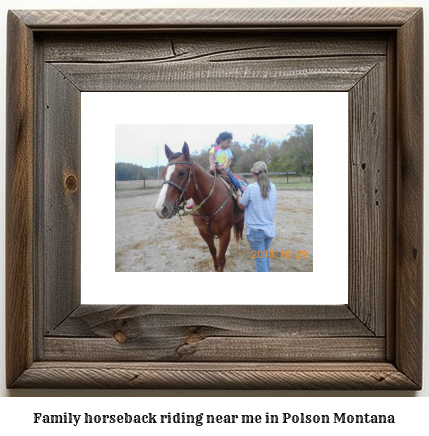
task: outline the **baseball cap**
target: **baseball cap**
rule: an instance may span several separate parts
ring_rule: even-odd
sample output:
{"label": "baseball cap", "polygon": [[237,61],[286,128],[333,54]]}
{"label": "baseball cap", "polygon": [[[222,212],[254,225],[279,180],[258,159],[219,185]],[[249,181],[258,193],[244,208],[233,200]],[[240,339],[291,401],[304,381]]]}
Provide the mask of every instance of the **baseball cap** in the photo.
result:
{"label": "baseball cap", "polygon": [[254,164],[252,168],[250,172],[258,174],[264,171],[267,172],[268,172],[267,166],[264,161],[259,161],[255,163]]}

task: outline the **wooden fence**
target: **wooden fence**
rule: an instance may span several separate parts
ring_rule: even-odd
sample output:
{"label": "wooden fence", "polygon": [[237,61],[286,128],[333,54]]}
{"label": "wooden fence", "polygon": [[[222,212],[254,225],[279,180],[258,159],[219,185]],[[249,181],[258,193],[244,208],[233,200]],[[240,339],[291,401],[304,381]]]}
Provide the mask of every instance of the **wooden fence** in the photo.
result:
{"label": "wooden fence", "polygon": [[[285,175],[287,178],[287,183],[289,183],[289,175],[295,175],[298,173],[296,172],[269,172],[268,175],[269,176]],[[251,177],[252,175],[252,173],[234,173],[236,174],[245,177]]]}

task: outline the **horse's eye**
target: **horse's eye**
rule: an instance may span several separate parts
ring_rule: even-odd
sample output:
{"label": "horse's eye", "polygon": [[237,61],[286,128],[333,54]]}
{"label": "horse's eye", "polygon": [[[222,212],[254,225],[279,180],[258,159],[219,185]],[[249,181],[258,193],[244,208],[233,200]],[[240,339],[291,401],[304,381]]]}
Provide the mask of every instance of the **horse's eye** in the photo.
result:
{"label": "horse's eye", "polygon": [[178,174],[179,177],[182,177],[186,174],[184,170],[180,170]]}

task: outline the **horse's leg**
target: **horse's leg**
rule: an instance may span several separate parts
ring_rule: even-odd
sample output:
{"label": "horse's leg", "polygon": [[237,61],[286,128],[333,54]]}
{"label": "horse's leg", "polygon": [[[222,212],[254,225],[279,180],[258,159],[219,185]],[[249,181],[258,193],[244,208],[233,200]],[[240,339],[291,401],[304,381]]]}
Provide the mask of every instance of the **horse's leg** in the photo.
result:
{"label": "horse's leg", "polygon": [[213,237],[204,233],[200,230],[199,229],[200,234],[202,237],[206,242],[208,246],[214,262],[214,267],[216,272],[219,272],[219,266],[216,254],[216,249]]}
{"label": "horse's leg", "polygon": [[226,262],[226,259],[225,254],[229,245],[230,239],[230,235],[231,229],[228,229],[219,235],[219,252],[217,258],[219,266],[219,271],[222,272],[224,271],[224,267]]}
{"label": "horse's leg", "polygon": [[229,243],[226,251],[226,256],[230,256],[231,247],[231,243],[230,245]]}
{"label": "horse's leg", "polygon": [[244,222],[244,218],[239,221],[239,249],[243,249],[243,238]]}

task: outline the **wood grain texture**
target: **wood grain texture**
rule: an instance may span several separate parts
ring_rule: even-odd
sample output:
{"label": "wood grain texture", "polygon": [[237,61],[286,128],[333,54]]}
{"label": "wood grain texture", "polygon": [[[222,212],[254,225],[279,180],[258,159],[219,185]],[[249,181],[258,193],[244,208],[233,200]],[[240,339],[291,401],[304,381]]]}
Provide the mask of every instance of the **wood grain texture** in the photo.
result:
{"label": "wood grain texture", "polygon": [[385,336],[386,274],[386,253],[387,237],[386,228],[387,212],[390,200],[386,194],[387,167],[386,120],[386,85],[384,79],[386,75],[386,65],[384,61],[377,64],[362,80],[357,83],[349,93],[349,240],[349,307],[367,327],[377,335]]}
{"label": "wood grain texture", "polygon": [[41,30],[46,29],[113,29],[117,28],[122,29],[132,28],[136,29],[173,28],[188,29],[193,28],[228,27],[246,27],[259,28],[263,27],[298,28],[313,28],[334,27],[359,28],[374,27],[381,28],[401,26],[406,22],[417,12],[419,8],[352,8],[341,7],[337,8],[253,8],[241,9],[237,8],[219,9],[150,9],[128,10],[48,10],[14,11],[29,28]]}
{"label": "wood grain texture", "polygon": [[395,389],[416,389],[416,385],[390,363],[320,363],[316,364],[306,363],[272,363],[268,364],[254,363],[231,363],[219,364],[213,363],[203,364],[184,363],[173,365],[169,363],[87,363],[68,363],[43,362],[35,364],[17,380],[13,387],[52,388],[89,388],[106,389],[110,388],[125,389],[243,389],[251,390],[260,389],[337,389],[341,390],[374,389],[380,390]]}
{"label": "wood grain texture", "polygon": [[397,96],[398,117],[397,122],[398,171],[397,236],[396,258],[397,326],[396,344],[398,368],[406,374],[418,384],[422,382],[422,343],[423,279],[423,185],[423,131],[424,127],[423,106],[423,12],[421,11],[398,31],[397,75],[400,86]]}
{"label": "wood grain texture", "polygon": [[7,63],[6,160],[6,291],[6,358],[7,362],[6,381],[9,386],[15,379],[31,365],[33,349],[33,194],[33,94],[33,53],[31,32],[10,12],[8,18]]}
{"label": "wood grain texture", "polygon": [[50,330],[64,320],[80,303],[80,147],[80,91],[73,85],[56,69],[50,64],[45,65],[45,84],[44,109],[45,129],[44,180],[43,188],[44,192],[44,247],[39,255],[44,257],[46,266],[44,283],[45,309],[44,324],[45,332]]}
{"label": "wood grain texture", "polygon": [[99,306],[81,306],[75,311],[44,340],[44,360],[99,361],[104,358],[111,361],[120,360],[125,352],[129,361],[305,361],[342,360],[383,361],[385,354],[385,338],[376,338],[346,306],[146,306]]}
{"label": "wood grain texture", "polygon": [[[256,59],[291,58],[354,56],[385,55],[387,51],[386,39],[383,35],[375,34],[362,35],[359,39],[348,33],[340,33],[336,36],[329,34],[295,34],[280,32],[228,32],[212,34],[203,32],[188,34],[181,33],[143,34],[116,34],[100,32],[89,37],[85,34],[76,34],[65,37],[53,37],[49,33],[43,35],[45,62],[92,63],[110,63],[143,61],[147,62],[218,61],[235,61]],[[110,50],[106,51],[106,41]]]}
{"label": "wood grain texture", "polygon": [[36,361],[41,358],[40,353],[43,348],[43,339],[46,331],[45,324],[45,283],[47,263],[45,253],[45,190],[41,188],[45,186],[45,152],[49,153],[45,146],[45,112],[46,108],[45,95],[45,73],[44,50],[43,44],[35,42],[34,47],[34,80],[36,85],[34,92],[34,104],[35,120],[34,145],[33,160],[34,158],[34,183],[37,188],[34,193],[34,209],[33,213],[34,219],[34,242],[33,246],[34,254],[34,270],[39,272],[34,276],[34,288],[33,292],[34,306],[33,314],[34,318],[34,339],[33,343],[34,347],[33,357]]}
{"label": "wood grain texture", "polygon": [[172,329],[170,336],[163,337],[150,331],[143,337],[133,337],[129,338],[121,331],[117,331],[111,339],[61,338],[45,338],[45,348],[44,360],[51,361],[79,361],[83,362],[120,361],[126,356],[127,361],[182,362],[320,362],[325,361],[336,362],[340,361],[383,362],[385,358],[385,342],[384,338],[365,337],[361,338],[340,337],[336,338],[308,337],[284,338],[239,336],[235,337],[225,337],[217,335],[202,338],[196,332],[186,336],[181,336],[177,329]]}
{"label": "wood grain texture", "polygon": [[191,335],[197,335],[202,339],[209,336],[230,337],[360,337],[374,336],[372,332],[344,305],[326,306],[220,306],[213,305],[205,306],[134,305],[125,306],[82,305],[47,335],[63,337],[112,338],[118,330],[123,332],[129,340],[137,341],[142,338],[153,336],[161,340],[174,334],[184,339]]}
{"label": "wood grain texture", "polygon": [[105,64],[90,63],[54,63],[55,67],[65,75],[80,90],[89,92],[104,91],[221,91],[286,91],[348,91],[373,68],[374,64],[383,61],[378,56],[370,57],[338,57],[314,59],[310,58],[257,60],[250,60],[238,62],[228,62],[214,61],[210,63],[178,62],[149,63],[141,62]]}
{"label": "wood grain texture", "polygon": [[396,350],[396,267],[397,217],[396,213],[397,203],[397,137],[396,133],[397,125],[397,102],[396,98],[397,92],[397,76],[396,72],[397,64],[397,47],[395,34],[390,34],[388,38],[388,51],[386,59],[387,63],[387,80],[386,78],[387,100],[386,104],[389,109],[386,114],[387,127],[386,132],[387,143],[386,152],[386,164],[388,168],[386,182],[386,193],[388,200],[386,210],[386,230],[387,234],[386,257],[386,356],[387,361],[394,361]]}

